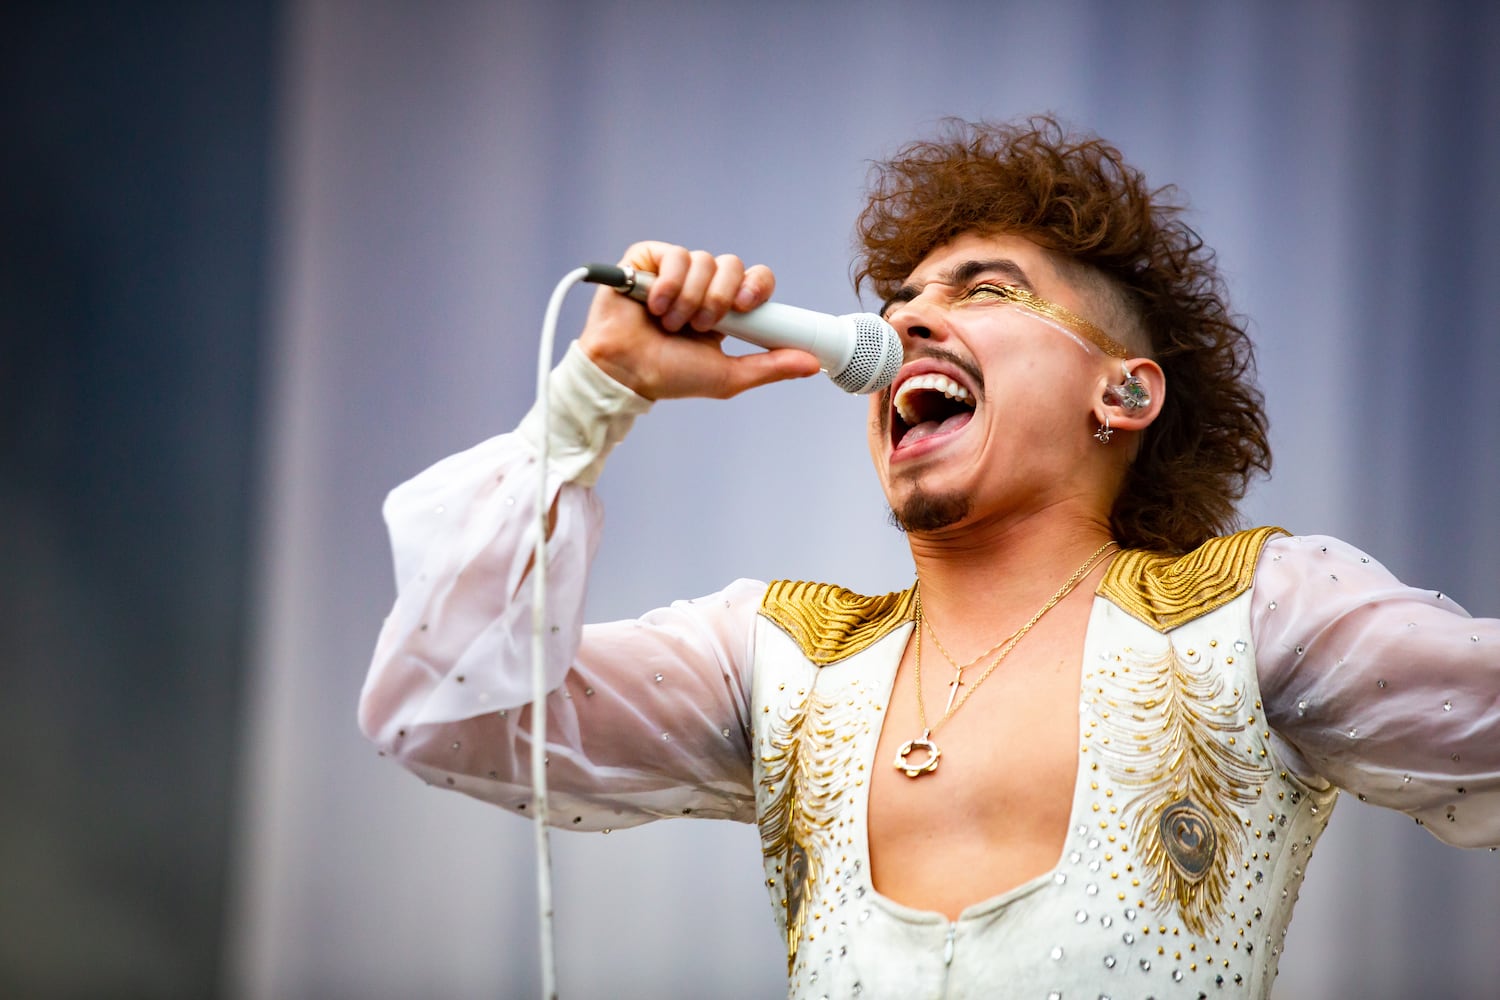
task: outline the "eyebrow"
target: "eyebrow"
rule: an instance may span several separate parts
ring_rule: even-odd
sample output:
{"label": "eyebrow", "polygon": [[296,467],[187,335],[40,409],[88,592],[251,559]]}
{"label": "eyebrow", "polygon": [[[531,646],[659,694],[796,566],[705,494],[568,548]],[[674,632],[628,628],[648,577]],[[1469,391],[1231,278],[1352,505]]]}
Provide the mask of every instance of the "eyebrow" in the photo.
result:
{"label": "eyebrow", "polygon": [[[1009,284],[1034,292],[1034,288],[1029,278],[1019,264],[1008,258],[968,260],[957,263],[932,281],[941,284],[957,286],[965,285],[984,274],[996,273],[1004,276]],[[908,282],[899,288],[882,304],[881,315],[885,314],[892,306],[911,301],[921,294],[924,285]]]}

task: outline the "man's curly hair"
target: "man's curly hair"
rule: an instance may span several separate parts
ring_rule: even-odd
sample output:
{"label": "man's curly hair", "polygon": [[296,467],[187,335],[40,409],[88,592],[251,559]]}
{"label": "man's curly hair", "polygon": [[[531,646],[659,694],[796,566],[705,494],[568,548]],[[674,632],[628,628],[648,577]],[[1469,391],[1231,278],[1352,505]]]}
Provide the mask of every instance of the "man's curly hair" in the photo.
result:
{"label": "man's curly hair", "polygon": [[853,270],[857,291],[867,282],[882,299],[888,298],[930,252],[964,233],[1019,235],[1103,276],[1151,343],[1149,353],[1165,371],[1168,388],[1164,407],[1143,438],[1111,514],[1112,527],[1122,546],[1181,553],[1237,527],[1236,507],[1255,472],[1269,473],[1271,458],[1262,396],[1254,382],[1253,350],[1241,318],[1231,315],[1212,252],[1182,219],[1183,207],[1170,201],[1175,188],[1149,189],[1141,172],[1126,164],[1117,148],[1094,136],[1070,134],[1051,116],[1038,116],[1012,125],[946,120],[937,139],[913,142],[873,169],[869,200],[856,225],[861,249]]}

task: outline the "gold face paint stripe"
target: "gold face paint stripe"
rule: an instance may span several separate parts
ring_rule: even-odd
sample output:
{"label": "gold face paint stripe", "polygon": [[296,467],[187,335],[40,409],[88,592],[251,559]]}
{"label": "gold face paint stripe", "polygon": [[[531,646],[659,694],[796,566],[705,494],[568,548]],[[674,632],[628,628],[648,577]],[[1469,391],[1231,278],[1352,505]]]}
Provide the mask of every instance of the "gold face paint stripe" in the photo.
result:
{"label": "gold face paint stripe", "polygon": [[1028,290],[1013,285],[1000,285],[997,290],[1002,299],[1018,306],[1038,316],[1059,324],[1083,337],[1110,357],[1124,360],[1132,356],[1129,350],[1098,327],[1067,309],[1037,296]]}

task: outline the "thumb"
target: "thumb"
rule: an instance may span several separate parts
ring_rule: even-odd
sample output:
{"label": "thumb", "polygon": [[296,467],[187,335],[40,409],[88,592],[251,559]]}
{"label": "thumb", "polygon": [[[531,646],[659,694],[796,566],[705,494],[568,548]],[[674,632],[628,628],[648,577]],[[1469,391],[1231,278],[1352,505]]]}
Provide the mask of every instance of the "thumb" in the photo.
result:
{"label": "thumb", "polygon": [[815,356],[808,352],[792,348],[782,348],[726,358],[730,363],[726,366],[720,388],[725,399],[753,388],[779,381],[811,376],[821,371],[821,364]]}

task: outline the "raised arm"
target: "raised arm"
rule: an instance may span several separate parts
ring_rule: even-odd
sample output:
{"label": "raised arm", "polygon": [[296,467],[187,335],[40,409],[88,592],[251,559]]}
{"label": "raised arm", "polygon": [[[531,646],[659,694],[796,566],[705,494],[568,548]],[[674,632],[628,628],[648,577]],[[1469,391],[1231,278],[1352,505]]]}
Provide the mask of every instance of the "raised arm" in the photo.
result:
{"label": "raised arm", "polygon": [[1274,540],[1263,553],[1255,584],[1253,621],[1262,691],[1270,724],[1305,760],[1307,771],[1374,803],[1407,812],[1447,843],[1468,847],[1500,846],[1500,620],[1471,618],[1455,601],[1434,591],[1406,587],[1371,557],[1336,539],[1315,536]]}
{"label": "raised arm", "polygon": [[[658,244],[638,244],[624,262],[661,274],[647,309],[608,290],[596,296],[585,331],[553,374],[550,425],[533,410],[517,430],[443,460],[392,492],[384,508],[393,546],[398,596],[379,638],[359,709],[360,727],[378,747],[430,782],[523,811],[528,798],[532,589],[528,580],[536,519],[537,476],[546,476],[551,525],[548,554],[548,746],[554,822],[573,828],[624,826],[656,816],[690,813],[739,818],[753,816],[746,731],[748,644],[763,585],[744,580],[707,599],[677,604],[634,621],[583,628],[582,613],[589,566],[599,538],[602,511],[592,489],[606,456],[655,397],[729,394],[768,381],[816,371],[816,362],[795,350],[728,358],[709,329],[730,307],[751,308],[770,296],[770,271]],[[537,460],[543,435],[550,439],[551,457],[545,471]]]}

